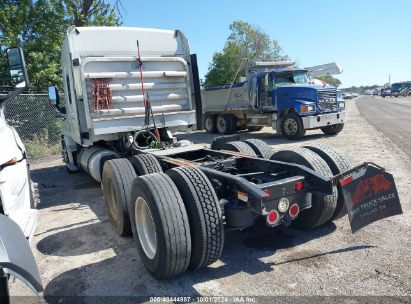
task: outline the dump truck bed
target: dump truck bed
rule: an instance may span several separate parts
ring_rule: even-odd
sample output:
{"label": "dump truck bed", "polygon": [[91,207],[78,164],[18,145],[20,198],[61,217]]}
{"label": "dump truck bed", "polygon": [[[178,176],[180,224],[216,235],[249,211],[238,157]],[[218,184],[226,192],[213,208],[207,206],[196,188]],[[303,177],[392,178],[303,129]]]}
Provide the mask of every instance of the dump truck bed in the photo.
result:
{"label": "dump truck bed", "polygon": [[248,94],[248,87],[247,82],[241,82],[233,85],[230,90],[230,85],[215,87],[210,87],[202,91],[203,113],[208,113],[234,110],[232,111],[241,110],[247,111],[252,110],[250,100]]}

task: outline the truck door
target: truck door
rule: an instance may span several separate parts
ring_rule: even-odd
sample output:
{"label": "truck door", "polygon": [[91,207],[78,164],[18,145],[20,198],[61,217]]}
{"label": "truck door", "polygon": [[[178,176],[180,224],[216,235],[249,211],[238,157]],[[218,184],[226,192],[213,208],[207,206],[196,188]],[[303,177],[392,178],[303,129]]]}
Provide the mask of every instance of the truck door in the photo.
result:
{"label": "truck door", "polygon": [[64,135],[68,135],[73,138],[77,142],[81,142],[79,123],[77,108],[75,95],[73,93],[74,85],[72,85],[69,69],[64,68],[62,69],[63,75],[63,82],[65,94],[66,99],[65,104],[67,116],[67,122],[65,125],[67,129]]}
{"label": "truck door", "polygon": [[273,89],[271,75],[267,73],[258,78],[258,99],[257,106],[258,104],[258,109],[263,112],[270,112],[274,110],[273,104],[272,93]]}

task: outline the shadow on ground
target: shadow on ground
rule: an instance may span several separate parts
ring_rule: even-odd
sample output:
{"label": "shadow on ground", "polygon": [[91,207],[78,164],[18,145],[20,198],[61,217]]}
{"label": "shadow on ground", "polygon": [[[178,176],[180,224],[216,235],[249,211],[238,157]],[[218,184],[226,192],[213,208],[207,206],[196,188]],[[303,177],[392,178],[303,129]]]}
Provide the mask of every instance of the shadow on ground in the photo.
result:
{"label": "shadow on ground", "polygon": [[[37,249],[46,256],[71,257],[90,255],[88,265],[62,273],[48,283],[44,292],[45,299],[55,303],[56,298],[63,297],[57,301],[62,304],[71,299],[63,296],[142,296],[141,301],[146,301],[149,296],[189,295],[199,296],[194,285],[208,281],[227,277],[240,272],[251,274],[269,272],[275,277],[279,265],[290,263],[297,263],[303,267],[310,267],[315,259],[316,265],[326,263],[330,255],[370,248],[374,246],[353,246],[331,251],[312,251],[302,250],[286,259],[275,262],[263,262],[264,258],[273,256],[278,250],[297,247],[309,241],[323,237],[335,231],[335,224],[330,223],[314,230],[307,231],[290,228],[282,228],[272,229],[260,223],[253,227],[241,232],[227,231],[224,250],[221,261],[196,273],[187,273],[167,281],[157,281],[148,274],[140,260],[132,238],[119,238],[112,230],[106,216],[100,185],[85,174],[68,174],[64,166],[32,170],[32,177],[38,183],[42,201],[40,208],[52,207],[52,212],[57,214],[61,212],[70,216],[70,210],[90,209],[98,218],[60,226],[37,234],[40,239],[37,244]],[[262,138],[270,144],[289,142],[273,134],[259,133],[254,134],[244,133],[242,138]],[[189,138],[194,141],[209,142],[213,136],[205,133],[194,133]],[[105,250],[113,250],[113,256],[97,262],[92,258]],[[307,140],[323,136],[318,134],[308,135]],[[204,140],[204,136],[210,136],[210,139]],[[74,302],[82,302],[77,297]],[[47,233],[46,237],[40,238]]]}

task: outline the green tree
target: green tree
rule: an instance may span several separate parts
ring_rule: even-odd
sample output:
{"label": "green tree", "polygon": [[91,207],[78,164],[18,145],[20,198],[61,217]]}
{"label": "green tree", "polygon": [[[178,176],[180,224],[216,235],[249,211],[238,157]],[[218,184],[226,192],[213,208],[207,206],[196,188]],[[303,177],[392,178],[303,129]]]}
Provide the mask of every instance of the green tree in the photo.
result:
{"label": "green tree", "polygon": [[69,17],[71,23],[78,27],[87,26],[115,26],[121,24],[121,19],[118,15],[120,12],[119,6],[121,6],[121,1],[117,0],[114,5],[108,3],[104,0],[60,0],[60,5],[64,6],[66,10],[66,13]]}
{"label": "green tree", "polygon": [[316,78],[327,83],[333,86],[338,87],[341,85],[341,81],[338,79],[332,76],[321,76]]}
{"label": "green tree", "polygon": [[24,0],[0,0],[0,53],[0,85],[11,85],[6,60],[4,54],[5,48],[14,46],[22,47],[25,55],[30,81],[30,88],[34,91],[45,91],[48,85],[52,83],[59,85],[61,81],[60,53],[66,30],[72,23],[78,26],[105,25],[110,26],[120,24],[120,18],[116,14],[119,1],[112,5],[105,0]]}
{"label": "green tree", "polygon": [[233,81],[238,81],[240,76],[244,76],[247,63],[247,61],[289,60],[288,56],[283,54],[282,48],[277,40],[272,40],[268,34],[244,21],[236,20],[230,26],[230,34],[222,51],[214,54],[203,84],[205,86],[212,86],[228,84]]}

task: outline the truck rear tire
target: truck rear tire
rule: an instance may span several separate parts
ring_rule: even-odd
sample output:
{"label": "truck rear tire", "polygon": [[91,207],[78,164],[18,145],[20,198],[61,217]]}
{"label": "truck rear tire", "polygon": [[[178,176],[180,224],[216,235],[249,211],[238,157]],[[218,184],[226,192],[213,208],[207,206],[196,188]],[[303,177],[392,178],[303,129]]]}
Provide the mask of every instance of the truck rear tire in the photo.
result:
{"label": "truck rear tire", "polygon": [[196,168],[183,167],[179,167],[167,171],[167,175],[171,178],[177,187],[183,199],[187,212],[190,225],[192,250],[189,269],[194,271],[205,267],[217,261],[221,255],[224,244],[224,227],[221,210],[218,198],[210,181],[202,171]]}
{"label": "truck rear tire", "polygon": [[[326,223],[331,220],[336,208],[338,196],[337,188],[334,185],[332,195],[323,196],[312,194],[312,203],[311,208],[302,211],[300,215],[292,222],[293,227],[306,228],[310,229],[318,227]],[[280,161],[296,163],[297,164],[303,165],[325,176],[332,176],[332,172],[326,162],[315,153],[305,148],[297,148],[299,149],[285,150],[274,153],[271,159]]]}
{"label": "truck rear tire", "polygon": [[[348,162],[344,156],[343,156],[333,148],[329,146],[325,145],[321,145],[315,146],[311,145],[303,146],[317,154],[327,163],[331,170],[334,176],[351,168]],[[339,183],[337,184],[338,196],[337,205],[335,211],[331,220],[336,220],[346,215],[347,211],[345,202],[341,187]]]}
{"label": "truck rear tire", "polygon": [[228,134],[232,133],[236,131],[236,119],[234,116],[230,115],[218,115],[216,119],[216,129],[219,134]]}
{"label": "truck rear tire", "polygon": [[289,112],[282,118],[281,123],[281,131],[282,133],[287,139],[292,140],[300,139],[305,135],[306,131],[304,128],[303,123],[301,119],[297,114],[293,112]]}
{"label": "truck rear tire", "polygon": [[223,145],[222,148],[224,150],[232,151],[250,155],[252,157],[257,157],[257,155],[251,147],[251,146],[244,142],[240,141],[232,141],[234,142],[229,142]]}
{"label": "truck rear tire", "polygon": [[103,191],[104,200],[109,220],[117,234],[121,236],[127,236],[131,235],[130,221],[127,203],[130,198],[131,189],[134,180],[137,176],[130,162],[126,159],[113,159],[105,162],[103,169],[101,186]]}
{"label": "truck rear tire", "polygon": [[215,115],[206,115],[204,119],[204,126],[207,133],[209,133],[213,134],[217,132],[216,123],[216,119]]}
{"label": "truck rear tire", "polygon": [[131,225],[135,242],[141,259],[145,267],[154,278],[161,280],[169,278],[180,274],[187,270],[190,261],[191,251],[191,245],[190,228],[187,213],[181,196],[176,186],[168,175],[164,173],[156,173],[136,178],[133,184],[129,206]]}
{"label": "truck rear tire", "polygon": [[162,168],[160,164],[154,155],[148,154],[139,154],[133,156],[129,158],[129,160],[135,171],[137,175],[137,176],[141,176],[149,174],[163,172]]}
{"label": "truck rear tire", "polygon": [[244,142],[252,148],[255,153],[258,157],[266,159],[270,159],[270,158],[273,154],[274,153],[271,147],[263,141],[258,139],[248,139],[243,141]]}
{"label": "truck rear tire", "polygon": [[329,135],[335,135],[341,132],[342,131],[344,127],[344,123],[340,123],[342,124],[337,124],[324,127],[321,128],[321,130],[324,134]]}

